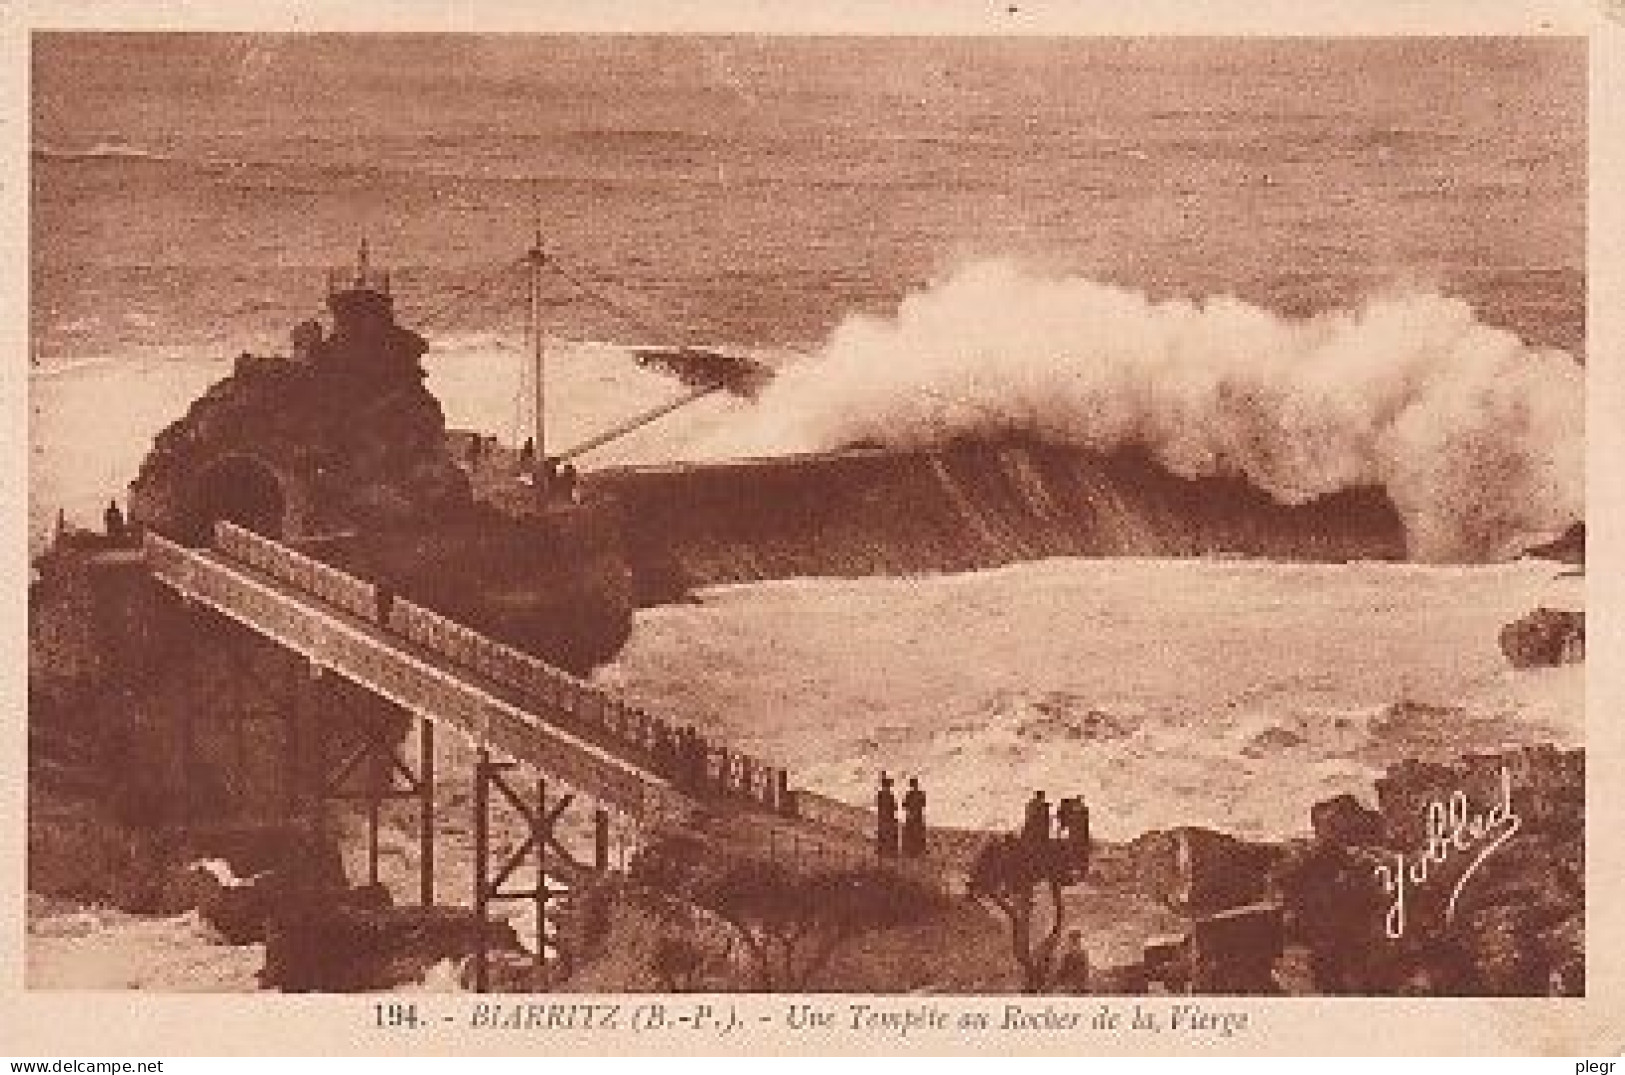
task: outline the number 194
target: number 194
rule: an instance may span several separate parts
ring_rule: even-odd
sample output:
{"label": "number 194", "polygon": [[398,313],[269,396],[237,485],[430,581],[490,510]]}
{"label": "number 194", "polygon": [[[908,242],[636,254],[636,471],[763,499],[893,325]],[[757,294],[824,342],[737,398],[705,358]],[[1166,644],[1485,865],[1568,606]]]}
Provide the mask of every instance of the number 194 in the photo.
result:
{"label": "number 194", "polygon": [[399,1002],[383,1002],[374,1005],[376,1026],[380,1028],[415,1028],[419,1026],[419,1020],[415,1004]]}

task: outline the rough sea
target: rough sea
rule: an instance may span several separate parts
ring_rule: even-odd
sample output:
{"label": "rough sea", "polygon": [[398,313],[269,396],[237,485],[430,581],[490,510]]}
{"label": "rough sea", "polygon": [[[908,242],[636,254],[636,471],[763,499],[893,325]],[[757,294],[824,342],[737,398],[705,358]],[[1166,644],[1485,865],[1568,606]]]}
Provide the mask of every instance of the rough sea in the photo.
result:
{"label": "rough sea", "polygon": [[[40,536],[59,507],[86,521],[129,479],[148,438],[241,350],[282,351],[292,323],[320,312],[326,269],[351,263],[362,236],[393,276],[402,318],[430,337],[452,420],[513,436],[518,365],[506,354],[524,325],[524,281],[511,269],[539,223],[548,250],[623,309],[616,315],[560,282],[545,294],[545,318],[561,352],[573,341],[725,343],[760,349],[815,349],[855,315],[890,316],[902,299],[973,263],[1005,258],[1024,269],[1198,302],[1231,295],[1285,317],[1352,308],[1392,292],[1446,295],[1531,345],[1583,354],[1585,47],[1567,40],[977,40],[570,37],[42,35],[33,42],[32,364],[35,435],[32,530]],[[555,421],[570,424],[572,408],[637,409],[560,390]],[[586,359],[585,384],[627,376],[624,362]]]}
{"label": "rough sea", "polygon": [[[762,415],[717,402],[630,440],[596,462],[718,453],[741,422],[754,452],[770,431],[799,423],[797,447],[861,404],[870,423],[897,427],[876,395],[914,377],[1060,432],[1110,414],[1134,432],[1157,424],[1103,400],[1153,407],[1161,372],[1224,367],[1246,387],[1285,376],[1292,432],[1320,472],[1388,479],[1419,440],[1367,436],[1369,401],[1442,381],[1426,415],[1475,412],[1465,430],[1504,429],[1560,515],[1581,459],[1549,440],[1580,399],[1584,354],[1585,50],[1568,40],[1102,40],[81,36],[34,38],[30,524],[37,549],[59,510],[88,525],[133,475],[150,439],[244,351],[282,352],[292,324],[320,313],[327,268],[351,263],[361,237],[393,276],[400,320],[430,338],[429,381],[454,425],[522,438],[524,279],[514,268],[539,224],[548,251],[612,303],[590,301],[561,282],[547,293],[552,428],[566,442],[672,394],[672,385],[630,361],[631,343],[726,344],[800,371]],[[1106,836],[1190,822],[1262,837],[1301,833],[1317,797],[1361,793],[1390,760],[1582,737],[1582,669],[1511,673],[1495,648],[1495,630],[1537,603],[1582,604],[1581,583],[1540,564],[1293,566],[1260,563],[1054,560],[967,576],[769,583],[703,592],[696,603],[644,611],[623,658],[600,674],[649,706],[725,732],[768,757],[795,758],[816,787],[862,801],[878,768],[921,774],[937,818],[971,825],[1012,823],[1032,788],[1088,795]],[[143,924],[114,924],[116,956],[93,951],[103,918],[34,924],[30,979],[53,984],[185,985],[195,924],[178,924],[143,963]],[[1423,474],[1406,495],[1492,482],[1500,465]],[[1193,470],[1226,455],[1222,424],[1215,439],[1157,446]],[[1313,488],[1270,451],[1260,484]],[[1377,372],[1303,389],[1297,370]],[[1269,362],[1251,367],[1233,339],[1267,341]],[[1203,400],[1180,392],[1182,422]],[[1061,389],[1031,371],[1064,370]],[[1101,367],[1133,374],[1097,384]],[[235,963],[216,987],[239,987]]]}

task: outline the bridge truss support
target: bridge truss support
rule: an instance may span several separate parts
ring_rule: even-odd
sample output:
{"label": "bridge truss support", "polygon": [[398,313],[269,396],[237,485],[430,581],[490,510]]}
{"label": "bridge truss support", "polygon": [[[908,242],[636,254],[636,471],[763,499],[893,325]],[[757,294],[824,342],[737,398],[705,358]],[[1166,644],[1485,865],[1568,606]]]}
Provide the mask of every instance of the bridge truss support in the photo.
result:
{"label": "bridge truss support", "polygon": [[[384,803],[412,799],[418,806],[420,897],[425,906],[436,903],[436,725],[444,724],[475,745],[474,890],[478,988],[491,987],[490,907],[506,900],[532,900],[537,918],[535,961],[568,961],[600,936],[606,892],[594,881],[650,827],[666,826],[692,805],[687,793],[647,756],[672,730],[561,672],[422,609],[400,630],[377,619],[377,587],[237,528],[220,527],[215,549],[195,551],[148,532],[144,556],[155,579],[178,595],[186,616],[200,615],[190,662],[195,698],[224,721],[197,720],[193,703],[172,707],[178,742],[164,736],[164,772],[180,795],[173,807],[183,827],[264,806],[287,835],[312,832],[326,868],[336,800],[365,804],[367,883],[380,883]],[[590,863],[572,858],[561,840],[560,818],[584,796],[596,801],[590,826],[569,825],[572,834],[591,835]],[[608,747],[569,729],[584,717],[613,742]],[[724,789],[763,802],[753,777]],[[351,883],[325,869],[308,873],[315,884]],[[246,705],[258,717],[240,720],[221,705]],[[611,810],[634,826],[631,832],[612,833]],[[493,841],[493,808],[508,816]],[[279,646],[283,659],[268,658],[263,645]],[[465,787],[461,759],[453,784]],[[559,794],[561,785],[580,789],[581,795]]]}
{"label": "bridge truss support", "polygon": [[[436,891],[435,820],[435,742],[433,722],[420,718],[416,720],[416,768],[403,756],[399,726],[382,712],[344,721],[295,719],[314,732],[315,819],[319,829],[326,829],[327,804],[334,801],[358,801],[365,804],[367,823],[367,883],[375,885],[381,881],[381,827],[384,802],[411,801],[418,803],[419,871],[419,902],[426,907],[434,904]],[[315,710],[314,701],[328,675],[313,663],[307,688],[301,692],[301,718]]]}
{"label": "bridge truss support", "polygon": [[[534,968],[541,971],[547,961],[549,904],[567,894],[571,889],[554,885],[548,870],[579,877],[586,870],[560,842],[559,822],[576,798],[569,791],[550,799],[546,780],[537,776],[532,799],[518,783],[518,762],[493,759],[488,749],[482,748],[475,765],[473,794],[474,866],[474,908],[478,926],[474,989],[481,993],[490,989],[490,949],[491,905],[499,902],[530,901],[535,915]],[[523,837],[514,850],[495,851],[492,838],[493,807],[500,805],[521,821]],[[610,854],[610,816],[604,808],[594,808],[594,871],[608,870]],[[515,887],[515,875],[533,862],[534,878]]]}

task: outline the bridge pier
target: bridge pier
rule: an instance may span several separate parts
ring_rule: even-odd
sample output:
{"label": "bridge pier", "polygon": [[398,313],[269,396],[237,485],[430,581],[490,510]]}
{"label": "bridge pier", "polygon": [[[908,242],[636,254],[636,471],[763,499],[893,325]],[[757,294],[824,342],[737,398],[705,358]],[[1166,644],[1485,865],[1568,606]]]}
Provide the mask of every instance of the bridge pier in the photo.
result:
{"label": "bridge pier", "polygon": [[[576,797],[567,792],[550,801],[545,778],[536,778],[532,802],[514,781],[519,762],[493,760],[488,749],[482,746],[475,767],[473,828],[475,845],[473,902],[479,933],[475,957],[475,992],[488,992],[490,985],[490,910],[493,903],[508,901],[531,901],[536,920],[534,967],[539,970],[546,964],[548,904],[570,890],[549,884],[548,863],[556,860],[560,868],[579,873],[583,869],[559,840],[558,823]],[[493,800],[504,805],[524,822],[524,838],[514,851],[493,858],[492,840]],[[600,807],[594,814],[595,866],[606,868],[609,852],[609,813]],[[533,860],[535,876],[529,887],[508,887],[515,874]]]}
{"label": "bridge pier", "polygon": [[296,677],[289,702],[283,709],[283,814],[285,823],[292,824],[302,820],[308,827],[318,847],[328,830],[323,762],[324,750],[322,699],[328,673],[316,662],[306,662],[303,674]]}
{"label": "bridge pier", "polygon": [[608,811],[602,807],[594,807],[594,867],[597,872],[604,873],[610,869],[610,816]]}
{"label": "bridge pier", "polygon": [[[336,723],[317,718],[314,723],[314,772],[317,782],[314,810],[319,833],[327,828],[327,804],[334,801],[358,801],[365,804],[367,824],[367,883],[375,885],[381,882],[381,837],[383,804],[387,802],[408,800],[418,802],[420,850],[419,865],[419,898],[424,905],[432,904],[435,892],[433,735],[427,720],[417,719],[418,765],[416,770],[404,760],[397,742],[398,730],[380,714],[370,714],[344,722],[344,727],[358,733],[344,742],[332,732]],[[318,670],[311,676],[318,690],[323,678]]]}
{"label": "bridge pier", "polygon": [[432,720],[420,717],[417,723],[419,753],[418,772],[419,812],[419,900],[422,907],[434,906],[436,899],[435,812],[435,729]]}
{"label": "bridge pier", "polygon": [[[492,903],[514,899],[534,901],[537,916],[536,959],[545,961],[552,902],[564,892],[546,883],[549,872],[568,883],[614,865],[638,840],[614,829],[616,816],[658,829],[685,815],[695,799],[725,798],[771,810],[782,799],[783,775],[718,750],[689,729],[678,729],[545,662],[398,596],[386,602],[379,586],[240,527],[221,521],[210,549],[187,548],[148,530],[143,553],[152,575],[189,606],[241,625],[248,634],[281,647],[306,666],[294,665],[280,760],[285,781],[270,805],[295,825],[307,814],[312,828],[325,840],[334,800],[365,802],[367,881],[379,882],[383,803],[401,799],[416,800],[419,832],[419,898],[429,905],[437,896],[435,724],[446,724],[481,750],[474,774],[474,903],[479,926],[478,989],[490,987],[489,917]],[[591,860],[578,863],[559,842],[558,821],[575,799],[567,794],[550,801],[544,783],[520,790],[516,765],[593,796]],[[492,811],[501,806],[523,818],[524,845],[493,863]],[[188,727],[179,767],[197,770],[201,742]],[[409,712],[417,724],[415,767],[401,756]],[[290,670],[259,674],[281,695]],[[527,888],[513,879],[533,862],[537,880]],[[196,815],[203,788],[187,786],[187,803]],[[254,668],[234,672],[249,679]]]}

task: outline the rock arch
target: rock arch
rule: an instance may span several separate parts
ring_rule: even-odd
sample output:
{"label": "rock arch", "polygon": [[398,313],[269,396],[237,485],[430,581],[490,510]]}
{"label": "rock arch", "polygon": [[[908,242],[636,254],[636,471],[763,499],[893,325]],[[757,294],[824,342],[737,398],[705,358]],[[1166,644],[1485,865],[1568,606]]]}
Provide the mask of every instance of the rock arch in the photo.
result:
{"label": "rock arch", "polygon": [[258,455],[232,451],[213,459],[188,478],[172,524],[177,538],[188,543],[207,544],[215,522],[225,519],[270,537],[285,537],[297,531],[298,504],[304,499],[291,479],[282,470]]}

